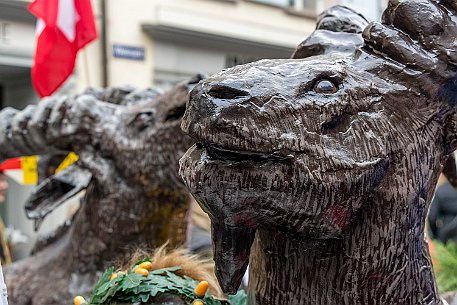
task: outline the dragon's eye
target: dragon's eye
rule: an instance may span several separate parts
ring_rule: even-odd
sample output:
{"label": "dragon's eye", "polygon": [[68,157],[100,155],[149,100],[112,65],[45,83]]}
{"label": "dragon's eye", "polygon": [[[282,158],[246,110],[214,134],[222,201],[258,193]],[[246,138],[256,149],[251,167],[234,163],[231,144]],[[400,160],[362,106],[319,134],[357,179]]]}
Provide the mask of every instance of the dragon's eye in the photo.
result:
{"label": "dragon's eye", "polygon": [[314,87],[314,91],[318,93],[327,94],[332,94],[337,92],[337,87],[332,81],[325,79],[317,82]]}

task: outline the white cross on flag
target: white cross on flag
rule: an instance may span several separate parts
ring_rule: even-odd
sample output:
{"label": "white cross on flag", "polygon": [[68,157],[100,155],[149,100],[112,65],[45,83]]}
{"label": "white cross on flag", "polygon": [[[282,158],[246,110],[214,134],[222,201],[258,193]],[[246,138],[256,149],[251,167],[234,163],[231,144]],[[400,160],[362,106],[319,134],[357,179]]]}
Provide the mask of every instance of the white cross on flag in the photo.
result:
{"label": "white cross on flag", "polygon": [[97,35],[93,13],[90,0],[36,0],[29,5],[30,12],[38,18],[37,25],[37,42],[36,49],[32,71],[32,82],[35,89],[41,97],[48,96],[55,92],[70,75],[73,72],[77,53],[82,48],[97,37]]}

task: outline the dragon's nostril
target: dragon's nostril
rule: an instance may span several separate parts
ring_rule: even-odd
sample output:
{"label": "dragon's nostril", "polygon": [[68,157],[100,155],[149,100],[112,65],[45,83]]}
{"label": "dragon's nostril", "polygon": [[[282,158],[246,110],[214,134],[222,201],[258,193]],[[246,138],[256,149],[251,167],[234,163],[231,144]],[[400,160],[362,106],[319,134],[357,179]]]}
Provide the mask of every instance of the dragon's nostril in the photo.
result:
{"label": "dragon's nostril", "polygon": [[209,95],[214,98],[221,99],[234,99],[248,96],[249,94],[248,92],[238,89],[226,86],[216,85],[217,86],[212,86],[208,92]]}
{"label": "dragon's nostril", "polygon": [[166,116],[165,121],[174,121],[182,118],[183,117],[186,110],[186,106],[184,104],[183,106],[179,106],[168,111],[167,115]]}

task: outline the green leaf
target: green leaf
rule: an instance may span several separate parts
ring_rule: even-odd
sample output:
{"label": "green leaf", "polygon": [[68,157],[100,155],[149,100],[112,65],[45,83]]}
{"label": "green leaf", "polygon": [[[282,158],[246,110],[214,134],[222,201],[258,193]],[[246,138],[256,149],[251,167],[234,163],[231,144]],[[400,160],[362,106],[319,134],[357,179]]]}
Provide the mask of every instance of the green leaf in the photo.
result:
{"label": "green leaf", "polygon": [[245,291],[243,290],[239,290],[236,295],[231,295],[229,296],[229,300],[231,305],[246,305],[247,303],[247,295]]}
{"label": "green leaf", "polygon": [[[169,293],[176,294],[189,304],[195,300],[194,290],[199,282],[187,276],[180,276],[174,273],[182,268],[179,266],[175,267],[165,268],[152,271],[147,277],[132,272],[120,275],[111,281],[109,279],[114,269],[110,268],[101,277],[95,289],[89,304],[94,305],[107,304],[148,302],[152,298],[162,293]],[[243,295],[237,295],[232,297],[235,303],[232,304],[225,300],[220,300],[213,297],[208,290],[203,299],[204,305],[245,305],[246,302],[243,303]],[[143,260],[132,266],[132,271],[137,264],[148,260]],[[244,300],[246,298],[244,292]]]}
{"label": "green leaf", "polygon": [[107,282],[102,285],[96,290],[95,289],[95,294],[98,295],[102,295],[104,294],[113,286],[112,283],[108,282]]}
{"label": "green leaf", "polygon": [[146,279],[143,275],[139,274],[131,273],[130,274],[126,274],[123,280],[119,284],[119,290],[120,290],[124,291],[135,287],[141,284],[142,280]]}
{"label": "green leaf", "polygon": [[100,304],[105,304],[110,298],[116,294],[117,286],[114,285],[107,290],[103,296],[100,301]]}
{"label": "green leaf", "polygon": [[165,271],[167,278],[168,276],[168,281],[169,281],[174,284],[172,285],[179,286],[188,286],[188,281],[186,281],[186,279],[173,273],[174,272]]}
{"label": "green leaf", "polygon": [[164,289],[159,288],[156,286],[152,286],[149,292],[149,293],[151,297],[154,297],[160,293],[167,291]]}
{"label": "green leaf", "polygon": [[143,303],[147,302],[150,296],[149,294],[141,294],[139,297],[139,298]]}
{"label": "green leaf", "polygon": [[457,290],[457,276],[456,278],[457,270],[457,245],[451,241],[448,241],[448,243],[444,244],[435,240],[433,240],[436,250],[438,262],[439,262],[435,269],[437,283],[441,293]]}
{"label": "green leaf", "polygon": [[[103,274],[100,278],[93,291],[94,292],[91,296],[89,303],[92,304],[100,304],[99,300],[101,299],[100,295],[105,293],[104,292],[109,288],[107,286],[103,289],[101,289],[101,287],[110,281],[111,274],[114,272],[114,268],[110,266]],[[100,293],[96,292],[100,291]]]}
{"label": "green leaf", "polygon": [[154,270],[149,273],[151,275],[161,275],[166,273],[167,272],[175,272],[180,270],[183,268],[180,266],[174,266],[176,267],[171,267],[165,268]]}
{"label": "green leaf", "polygon": [[107,269],[100,278],[97,284],[94,289],[94,291],[98,290],[98,288],[107,282],[109,282],[111,275],[114,271],[114,269],[115,268],[111,267]]}
{"label": "green leaf", "polygon": [[138,261],[133,265],[135,266],[139,265],[144,262],[151,262],[153,261],[149,258],[145,258],[143,259]]}

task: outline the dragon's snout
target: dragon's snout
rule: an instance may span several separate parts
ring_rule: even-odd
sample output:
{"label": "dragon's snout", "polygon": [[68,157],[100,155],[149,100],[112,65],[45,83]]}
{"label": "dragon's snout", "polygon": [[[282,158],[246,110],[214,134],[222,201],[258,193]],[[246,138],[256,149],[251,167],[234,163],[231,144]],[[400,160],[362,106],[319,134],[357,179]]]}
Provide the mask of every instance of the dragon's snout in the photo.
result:
{"label": "dragon's snout", "polygon": [[[226,81],[221,82],[209,81],[203,81],[191,91],[188,108],[191,110],[188,113],[188,119],[197,122],[203,119],[213,116],[218,116],[223,112],[230,111],[229,109],[233,107],[237,108],[238,105],[250,99],[251,95],[249,91],[240,84],[236,82],[231,83]],[[187,131],[184,125],[184,131]]]}

